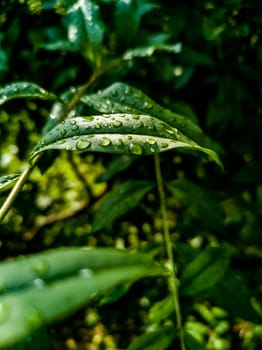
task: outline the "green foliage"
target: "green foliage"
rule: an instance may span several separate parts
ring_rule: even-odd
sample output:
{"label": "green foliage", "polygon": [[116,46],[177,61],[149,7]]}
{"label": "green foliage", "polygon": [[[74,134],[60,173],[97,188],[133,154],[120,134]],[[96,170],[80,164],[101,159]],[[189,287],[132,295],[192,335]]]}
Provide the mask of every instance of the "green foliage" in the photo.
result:
{"label": "green foliage", "polygon": [[260,143],[261,118],[259,69],[262,61],[260,35],[260,4],[250,1],[198,2],[193,5],[180,0],[171,6],[169,1],[129,0],[29,0],[25,1],[2,1],[0,15],[0,225],[0,348],[9,350],[86,348],[114,350],[118,349],[257,350],[261,348],[262,285],[261,272],[261,226],[262,198]]}

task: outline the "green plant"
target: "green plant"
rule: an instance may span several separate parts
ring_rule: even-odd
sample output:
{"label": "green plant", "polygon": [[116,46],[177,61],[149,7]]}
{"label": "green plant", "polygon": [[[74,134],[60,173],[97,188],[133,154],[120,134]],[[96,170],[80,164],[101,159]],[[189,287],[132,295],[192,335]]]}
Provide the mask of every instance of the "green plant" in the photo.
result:
{"label": "green plant", "polygon": [[[31,126],[24,128],[32,131],[31,140],[25,141],[21,126],[22,142],[27,142],[26,148],[27,160],[21,174],[6,175],[1,178],[0,189],[3,193],[11,188],[10,194],[2,202],[0,218],[11,222],[7,214],[23,187],[38,168],[44,177],[48,170],[69,164],[78,185],[76,203],[81,198],[80,204],[58,214],[53,210],[50,216],[28,233],[29,241],[39,232],[54,223],[62,222],[58,229],[64,227],[63,236],[70,235],[74,230],[74,222],[67,227],[63,222],[86,210],[91,219],[82,218],[79,227],[80,235],[94,236],[103,231],[118,238],[114,223],[138,207],[146,195],[154,194],[155,210],[148,205],[149,216],[159,209],[161,215],[160,226],[163,236],[154,242],[148,242],[145,246],[136,243],[133,247],[134,252],[110,248],[59,248],[60,244],[56,244],[54,249],[36,253],[25,258],[2,262],[0,266],[0,347],[17,346],[27,346],[28,336],[44,338],[46,326],[75,312],[88,303],[103,305],[112,304],[125,296],[135,283],[150,276],[159,281],[160,287],[154,289],[157,296],[148,313],[149,322],[153,330],[126,345],[130,349],[166,349],[177,341],[182,350],[204,348],[207,335],[212,329],[217,337],[210,337],[208,345],[210,349],[218,349],[212,342],[220,342],[220,349],[227,349],[230,342],[219,335],[228,332],[227,314],[217,315],[225,309],[232,315],[254,322],[260,322],[260,316],[250,301],[249,292],[245,289],[245,285],[231,269],[230,265],[234,250],[231,244],[212,244],[199,251],[182,243],[175,243],[175,235],[170,232],[171,221],[168,206],[178,207],[182,205],[171,201],[188,201],[188,218],[204,217],[207,210],[203,203],[211,205],[210,216],[216,218],[205,222],[211,227],[221,221],[216,205],[205,191],[182,176],[165,182],[160,158],[173,150],[180,151],[192,160],[191,155],[200,154],[205,162],[212,160],[222,167],[219,157],[212,148],[219,149],[201,130],[192,116],[176,113],[156,102],[141,90],[124,81],[127,74],[143,71],[143,62],[153,62],[155,55],[163,58],[167,72],[171,65],[169,61],[171,56],[186,54],[179,42],[170,43],[168,34],[150,33],[145,30],[136,48],[136,38],[144,16],[159,10],[160,4],[146,1],[83,1],[48,2],[28,1],[30,9],[42,15],[41,11],[50,12],[61,20],[61,26],[52,26],[31,32],[30,40],[34,43],[35,49],[55,53],[54,63],[62,71],[53,81],[53,89],[43,89],[40,85],[27,81],[11,82],[0,89],[0,104],[7,104],[18,99],[30,99],[32,114],[48,115],[46,122],[40,124],[35,136]],[[104,153],[109,158],[103,158],[105,172],[100,175],[100,181],[109,182],[120,174],[109,193],[102,192],[102,201],[94,194],[95,183],[90,177],[90,172],[96,173]],[[153,168],[155,175],[150,177],[135,178],[133,165],[146,158],[154,159],[154,167],[150,168],[149,161],[145,163],[142,173],[150,172]],[[72,70],[81,74],[78,65],[80,61],[87,73],[88,79],[68,87]],[[240,292],[239,303],[246,303],[241,315],[232,304],[232,288]],[[210,66],[210,61],[201,55],[193,54],[189,58]],[[200,327],[191,313],[198,313],[208,324]],[[66,53],[73,62],[71,67],[63,63],[61,52]],[[96,160],[88,162],[85,152],[98,154]],[[105,18],[106,10],[114,8],[114,19]],[[30,125],[30,117],[21,111],[21,120]],[[209,311],[207,303],[221,306],[215,310]],[[191,298],[191,310],[187,312],[186,299]],[[123,25],[130,31],[127,38],[123,33]],[[81,239],[74,243],[64,245],[81,246]],[[129,176],[121,178],[121,174],[126,169]],[[187,80],[191,74],[189,70],[183,79]],[[58,175],[58,185],[63,186],[62,181]],[[203,303],[193,299],[198,295]],[[41,177],[38,173],[36,182],[41,181]],[[110,32],[111,22],[114,26]]]}

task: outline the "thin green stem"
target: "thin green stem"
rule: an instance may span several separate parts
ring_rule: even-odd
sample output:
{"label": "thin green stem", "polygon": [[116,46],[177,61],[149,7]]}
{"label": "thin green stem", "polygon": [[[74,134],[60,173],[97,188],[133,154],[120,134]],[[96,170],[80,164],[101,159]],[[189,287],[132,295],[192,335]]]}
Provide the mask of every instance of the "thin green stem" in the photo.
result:
{"label": "thin green stem", "polygon": [[40,157],[40,155],[38,155],[34,160],[34,162],[28,164],[28,165],[24,171],[19,178],[9,194],[3,205],[0,210],[0,222],[2,221],[13,203],[22,188],[32,171],[35,165],[35,164]]}
{"label": "thin green stem", "polygon": [[155,170],[158,190],[160,201],[160,205],[161,213],[163,221],[163,229],[167,255],[168,261],[168,268],[170,273],[169,280],[169,284],[170,292],[172,297],[176,315],[177,324],[179,335],[180,340],[181,350],[186,350],[184,339],[184,334],[183,329],[181,312],[180,308],[178,288],[177,277],[176,278],[177,272],[177,268],[174,259],[171,236],[169,228],[167,212],[165,195],[162,174],[161,175],[160,158],[158,154],[154,156],[155,166]]}

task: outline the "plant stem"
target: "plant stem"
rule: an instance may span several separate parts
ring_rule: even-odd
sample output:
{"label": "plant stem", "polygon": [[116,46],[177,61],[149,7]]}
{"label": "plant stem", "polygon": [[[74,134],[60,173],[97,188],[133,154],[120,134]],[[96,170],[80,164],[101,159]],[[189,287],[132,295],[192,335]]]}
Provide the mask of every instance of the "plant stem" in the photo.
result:
{"label": "plant stem", "polygon": [[19,193],[23,186],[33,169],[35,164],[40,157],[40,155],[37,155],[33,162],[28,164],[28,165],[24,171],[19,178],[9,194],[3,205],[0,210],[0,222],[2,221]]}
{"label": "plant stem", "polygon": [[168,269],[170,273],[169,280],[169,286],[172,297],[176,315],[177,325],[180,340],[181,350],[186,350],[184,339],[184,334],[183,329],[181,312],[180,308],[178,288],[177,277],[176,278],[177,272],[177,268],[175,264],[174,259],[172,244],[168,221],[165,195],[162,174],[161,175],[160,158],[158,154],[154,156],[157,185],[160,201],[160,206],[163,222],[164,240],[165,242],[168,261]]}

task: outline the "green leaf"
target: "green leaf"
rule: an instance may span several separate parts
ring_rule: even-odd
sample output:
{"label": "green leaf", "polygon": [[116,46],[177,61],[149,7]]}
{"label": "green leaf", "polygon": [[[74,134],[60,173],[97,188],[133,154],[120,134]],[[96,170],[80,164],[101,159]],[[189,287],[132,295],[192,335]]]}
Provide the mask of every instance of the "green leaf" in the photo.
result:
{"label": "green leaf", "polygon": [[177,54],[181,52],[182,46],[180,42],[173,44],[156,44],[147,46],[139,47],[134,48],[127,51],[123,54],[123,59],[126,60],[131,60],[135,58],[139,58],[150,57],[157,52],[165,52],[170,53]]}
{"label": "green leaf", "polygon": [[10,174],[12,175],[8,175],[0,177],[0,193],[5,191],[8,190],[13,187],[13,186],[20,176],[20,174]]}
{"label": "green leaf", "polygon": [[94,2],[90,0],[78,0],[73,6],[69,8],[68,13],[68,38],[71,44],[75,46],[79,50],[90,59],[90,61],[96,64],[100,64],[101,54],[101,45],[103,41],[105,27],[100,17],[100,10],[98,5]]}
{"label": "green leaf", "polygon": [[[20,258],[0,264],[0,275],[6,291],[0,297],[0,348],[10,346],[24,339],[44,325],[66,317],[83,306],[114,287],[146,277],[163,275],[164,270],[153,262],[151,256],[140,254],[133,254],[109,248],[87,249],[65,248],[61,250],[36,254],[30,257]],[[10,290],[11,286],[16,289]]]}
{"label": "green leaf", "polygon": [[185,332],[185,341],[186,349],[189,350],[205,350],[206,348],[206,347],[197,341],[189,332]]}
{"label": "green leaf", "polygon": [[153,323],[160,323],[168,318],[174,311],[173,301],[171,296],[168,296],[162,300],[155,303],[154,304],[150,309],[149,312],[149,320]]}
{"label": "green leaf", "polygon": [[103,115],[71,118],[64,121],[55,127],[45,135],[43,137],[33,151],[30,157],[32,159],[39,153],[51,149],[62,149],[74,151],[88,151],[118,154],[147,155],[163,152],[171,149],[178,148],[201,151],[207,154],[219,164],[221,164],[219,158],[212,150],[204,148],[200,146],[180,133],[177,129],[172,127],[168,124],[153,117],[147,115],[131,114],[105,114]]}
{"label": "green leaf", "polygon": [[120,82],[116,82],[107,88],[103,90],[98,91],[98,93],[90,95],[86,95],[81,98],[81,101],[87,104],[102,113],[129,113],[150,115],[163,121],[178,129],[181,133],[197,142],[203,141],[203,134],[199,126],[194,123],[190,119],[175,113],[165,108],[158,104],[141,91],[129,85]]}
{"label": "green leaf", "polygon": [[96,180],[96,182],[106,182],[113,178],[114,176],[115,175],[127,169],[134,163],[137,158],[138,157],[126,155],[121,155],[111,161],[107,167],[106,171],[100,175],[99,176]]}
{"label": "green leaf", "polygon": [[149,12],[154,9],[158,7],[158,5],[144,0],[128,0],[130,1],[122,0],[117,0],[116,2],[115,17],[115,21],[117,29],[118,35],[121,38],[126,42],[131,43],[135,38],[139,28],[141,20],[144,14]]}
{"label": "green leaf", "polygon": [[136,207],[145,195],[147,193],[153,188],[154,184],[150,182],[146,181],[132,180],[128,180],[115,187],[106,197],[96,212],[93,224],[93,232],[95,232],[110,224],[118,218],[122,216]]}
{"label": "green leaf", "polygon": [[125,251],[109,248],[100,248],[92,249],[84,248],[80,249],[76,248],[60,248],[32,255],[25,258],[18,258],[14,260],[2,262],[0,265],[0,293],[24,287],[33,283],[38,278],[44,279],[45,281],[49,281],[78,273],[80,270],[89,269],[91,273],[106,268],[113,268],[119,266],[126,266],[136,264],[152,263],[152,256],[145,254],[129,254]]}
{"label": "green leaf", "polygon": [[177,335],[176,329],[172,326],[162,326],[162,327],[144,334],[135,340],[127,349],[128,350],[164,350],[168,348]]}
{"label": "green leaf", "polygon": [[261,323],[261,317],[254,308],[251,302],[251,293],[242,277],[232,270],[228,269],[225,274],[223,279],[213,288],[208,291],[208,296],[213,302],[226,310],[232,318],[242,318],[242,319],[257,323]]}
{"label": "green leaf", "polygon": [[54,95],[55,94],[50,93],[41,87],[33,83],[29,82],[15,82],[7,85],[0,89],[0,105],[1,105],[10,100],[20,98],[33,98],[47,100],[54,100],[58,98]]}
{"label": "green leaf", "polygon": [[186,295],[191,296],[209,289],[218,283],[223,277],[229,265],[231,257],[232,251],[232,247],[225,245],[221,247],[211,247],[202,252],[191,262],[187,265],[182,272],[180,280],[181,284],[180,289],[182,295]]}

